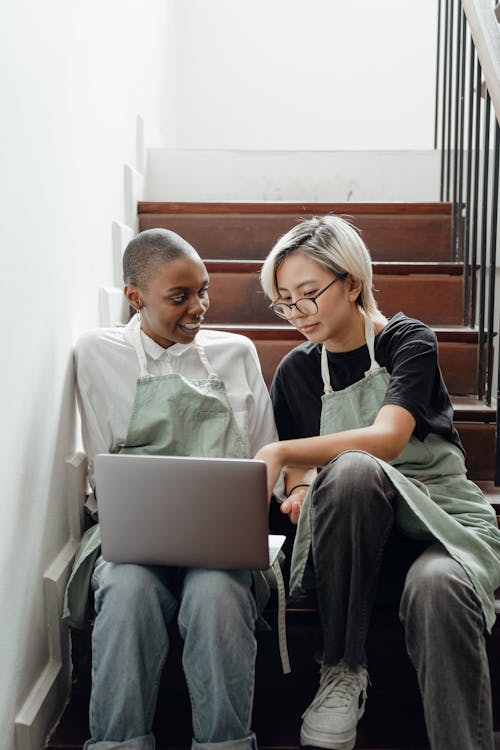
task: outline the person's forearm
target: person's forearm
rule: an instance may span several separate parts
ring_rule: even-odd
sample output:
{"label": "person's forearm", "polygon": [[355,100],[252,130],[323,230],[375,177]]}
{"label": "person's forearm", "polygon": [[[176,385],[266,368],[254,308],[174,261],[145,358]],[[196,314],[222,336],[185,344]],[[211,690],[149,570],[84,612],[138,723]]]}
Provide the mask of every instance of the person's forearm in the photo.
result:
{"label": "person's forearm", "polygon": [[[394,459],[401,451],[404,446],[395,441],[392,434],[373,425],[366,428],[361,428],[328,435],[284,441],[277,443],[281,464],[288,467],[297,469],[301,467],[323,466],[346,450],[361,450],[387,461]],[[287,479],[287,488],[289,483]]]}

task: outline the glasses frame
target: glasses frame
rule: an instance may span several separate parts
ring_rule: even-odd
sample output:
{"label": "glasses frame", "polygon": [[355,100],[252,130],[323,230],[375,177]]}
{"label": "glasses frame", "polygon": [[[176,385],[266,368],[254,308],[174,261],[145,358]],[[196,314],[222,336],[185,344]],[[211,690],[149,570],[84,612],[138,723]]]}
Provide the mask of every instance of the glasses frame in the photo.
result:
{"label": "glasses frame", "polygon": [[[301,297],[293,303],[277,302],[273,303],[269,306],[278,317],[286,320],[290,320],[292,316],[292,309],[295,307],[297,311],[302,315],[316,314],[319,310],[317,300],[319,297],[338,281],[342,281],[347,277],[347,273],[339,275],[323,288],[313,297]],[[300,303],[304,300],[314,303],[316,309],[314,313],[308,313],[301,310]],[[290,313],[289,317],[285,314],[278,312],[276,308],[285,307],[289,309]]]}

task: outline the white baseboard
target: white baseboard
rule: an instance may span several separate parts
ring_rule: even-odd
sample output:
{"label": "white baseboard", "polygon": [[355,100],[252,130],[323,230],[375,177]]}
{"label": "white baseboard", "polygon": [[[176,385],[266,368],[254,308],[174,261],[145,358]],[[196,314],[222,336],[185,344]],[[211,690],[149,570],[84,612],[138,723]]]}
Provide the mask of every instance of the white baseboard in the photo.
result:
{"label": "white baseboard", "polygon": [[69,533],[70,539],[79,540],[83,531],[84,519],[84,503],[87,492],[87,456],[81,451],[76,451],[66,459],[66,481]]}
{"label": "white baseboard", "polygon": [[125,222],[136,232],[138,227],[137,212],[137,203],[142,199],[144,188],[144,175],[129,164],[124,164],[124,171],[125,208]]}
{"label": "white baseboard", "polygon": [[40,750],[44,747],[48,732],[55,724],[61,714],[69,693],[71,676],[69,638],[68,628],[60,623],[64,591],[71,570],[73,559],[79,543],[75,540],[70,540],[47,569],[43,576],[44,598],[49,648],[49,660],[33,687],[15,719],[15,750]]}
{"label": "white baseboard", "polygon": [[112,227],[113,261],[114,283],[117,288],[123,288],[123,277],[122,262],[124,251],[129,242],[134,238],[135,234],[134,230],[129,226],[113,220]]}
{"label": "white baseboard", "polygon": [[65,702],[68,692],[65,682],[62,665],[57,662],[50,660],[32,689],[31,693],[16,717],[15,722],[15,750],[41,750],[45,745],[47,737],[47,728],[54,725]]}
{"label": "white baseboard", "polygon": [[99,287],[99,323],[101,327],[107,327],[125,324],[129,318],[129,308],[122,289],[114,287]]}
{"label": "white baseboard", "polygon": [[61,623],[64,592],[71,570],[81,531],[81,513],[85,492],[86,458],[82,452],[75,452],[66,460],[68,499],[69,527],[71,537],[43,573],[43,587],[45,614],[49,656],[48,661],[29,693],[15,719],[15,750],[41,750],[45,745],[48,735],[57,722],[64,709],[70,691],[71,675],[69,632],[67,627]]}

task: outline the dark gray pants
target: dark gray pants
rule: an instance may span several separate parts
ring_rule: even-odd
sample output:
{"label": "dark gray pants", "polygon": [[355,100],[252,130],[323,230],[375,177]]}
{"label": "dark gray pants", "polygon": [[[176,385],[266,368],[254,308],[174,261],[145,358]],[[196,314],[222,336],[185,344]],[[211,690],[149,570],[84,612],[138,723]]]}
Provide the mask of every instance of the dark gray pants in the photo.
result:
{"label": "dark gray pants", "polygon": [[[427,729],[433,750],[494,750],[493,740],[490,677],[484,638],[484,622],[479,599],[465,571],[439,543],[425,545],[404,539],[394,530],[396,491],[375,459],[360,452],[346,452],[322,470],[316,482],[312,498],[312,558],[319,611],[324,637],[323,662],[331,666],[344,659],[351,667],[364,662],[366,634],[377,593],[392,591],[400,600],[400,618],[404,626],[407,650],[416,670],[422,695]],[[399,557],[393,553],[399,547]]]}

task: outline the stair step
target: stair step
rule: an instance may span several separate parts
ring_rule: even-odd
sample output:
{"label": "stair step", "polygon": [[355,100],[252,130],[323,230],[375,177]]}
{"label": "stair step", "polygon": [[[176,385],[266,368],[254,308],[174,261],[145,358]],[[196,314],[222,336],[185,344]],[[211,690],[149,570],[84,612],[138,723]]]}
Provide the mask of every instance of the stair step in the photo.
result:
{"label": "stair step", "polygon": [[[374,261],[372,265],[373,273],[380,275],[407,275],[426,274],[463,275],[463,264],[459,262],[410,262],[388,261]],[[250,273],[258,276],[264,261],[247,259],[243,260],[227,259],[205,259],[204,263],[209,273]]]}
{"label": "stair step", "polygon": [[474,481],[493,481],[495,477],[495,423],[454,422],[459,433],[466,455],[467,476]]}
{"label": "stair step", "polygon": [[[403,750],[428,750],[421,706],[415,702],[397,699],[397,712],[395,708],[395,699],[369,694],[365,715],[358,725],[358,740],[356,746],[359,750],[381,750],[388,748]],[[256,733],[260,750],[300,750],[299,739],[301,716],[311,696],[304,697],[286,693],[286,700],[280,699],[280,694],[265,694],[255,696],[255,720],[252,727]],[[190,707],[184,697],[169,695],[169,708],[163,713],[158,711],[155,723],[156,750],[191,750],[191,714]],[[67,709],[61,724],[47,746],[47,750],[81,750],[83,743],[88,737],[86,713],[88,709],[86,701],[81,700],[77,703],[72,699]]]}
{"label": "stair step", "polygon": [[[440,366],[449,391],[455,394],[470,394],[476,391],[477,385],[476,371],[477,365],[478,337],[477,330],[461,327],[433,327],[438,339],[439,347]],[[305,339],[298,331],[288,324],[275,323],[252,325],[245,324],[221,325],[208,323],[204,327],[211,329],[224,330],[247,336],[255,343],[259,356],[265,381],[269,387],[276,368],[286,354]]]}
{"label": "stair step", "polygon": [[[229,331],[246,335],[253,340],[272,340],[276,339],[294,341],[295,345],[306,339],[294,328],[288,324],[276,322],[280,320],[275,316],[272,324],[243,324],[227,323],[221,324],[207,323],[202,327],[210,329]],[[453,342],[465,344],[471,343],[477,345],[478,339],[478,333],[476,329],[462,326],[443,326],[435,325],[431,327],[436,334],[439,343],[444,342]]]}
{"label": "stair step", "polygon": [[[393,272],[375,273],[373,279],[377,301],[383,313],[390,317],[401,310],[407,314],[429,324],[454,325],[460,324],[462,319],[462,306],[463,284],[462,275],[444,273],[440,271],[435,273],[396,273],[400,264],[394,264]],[[242,324],[271,323],[276,319],[261,288],[257,274],[253,271],[243,272],[243,265],[225,266],[231,270],[216,270],[210,272],[210,306],[209,318],[212,323],[238,323]],[[214,264],[208,264],[210,269]]]}
{"label": "stair step", "polygon": [[496,423],[496,402],[489,406],[482,401],[478,400],[476,396],[463,396],[451,395],[454,412],[455,420],[460,422]]}
{"label": "stair step", "polygon": [[168,228],[180,234],[195,247],[203,258],[264,258],[279,237],[304,218],[331,213],[347,216],[361,230],[374,260],[399,260],[404,256],[423,261],[450,260],[451,203],[265,203],[211,202],[207,203],[139,202],[138,209],[140,230],[156,227]]}
{"label": "stair step", "polygon": [[[384,611],[375,615],[369,631],[367,650],[371,681],[366,712],[358,727],[357,750],[371,750],[389,748],[404,750],[428,750],[428,746],[421,704],[415,674],[405,651],[403,630],[395,612]],[[275,630],[258,633],[258,642],[253,727],[258,737],[259,747],[274,750],[282,748],[299,749],[300,715],[314,695],[317,685],[318,668],[314,656],[321,640],[317,611],[310,607],[308,621],[296,616],[291,608],[288,620],[289,645],[293,672],[285,677],[281,674]],[[180,660],[183,645],[175,627],[172,631],[172,645],[165,673],[162,680],[154,728],[158,750],[189,750],[191,739],[191,711]],[[73,691],[71,699],[60,722],[47,746],[48,750],[79,750],[88,736],[88,691]],[[492,636],[486,641],[494,686],[498,683],[497,665],[500,645],[500,627],[495,625]],[[494,700],[494,717],[496,730],[500,719],[499,707]]]}
{"label": "stair step", "polygon": [[[495,510],[498,518],[500,518],[500,487],[495,485],[493,481],[478,481],[477,483],[483,493]],[[500,590],[497,594],[497,603],[498,607],[497,611],[500,611]]]}

